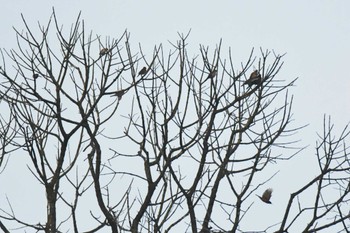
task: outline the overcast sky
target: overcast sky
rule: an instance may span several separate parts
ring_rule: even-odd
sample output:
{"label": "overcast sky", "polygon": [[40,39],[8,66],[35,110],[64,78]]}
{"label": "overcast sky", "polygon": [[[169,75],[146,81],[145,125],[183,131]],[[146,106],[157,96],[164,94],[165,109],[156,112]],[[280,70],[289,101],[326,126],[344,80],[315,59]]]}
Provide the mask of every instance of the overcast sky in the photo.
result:
{"label": "overcast sky", "polygon": [[310,123],[313,131],[319,128],[324,113],[332,115],[336,123],[340,126],[348,123],[350,110],[348,106],[350,81],[349,73],[350,33],[349,1],[226,1],[162,1],[158,0],[144,1],[122,0],[112,1],[84,1],[35,1],[17,0],[15,1],[3,1],[0,27],[2,34],[0,41],[0,47],[10,48],[15,46],[13,26],[19,29],[24,28],[19,16],[21,12],[32,27],[36,27],[37,22],[46,23],[54,6],[60,22],[68,29],[81,10],[87,28],[97,34],[104,36],[118,37],[126,28],[131,33],[131,37],[136,46],[139,42],[146,48],[151,48],[156,44],[162,43],[167,44],[167,40],[174,41],[178,39],[177,32],[186,33],[191,29],[190,43],[197,53],[198,44],[210,45],[213,49],[222,37],[224,46],[230,46],[238,58],[245,59],[253,47],[273,50],[280,54],[287,53],[284,60],[285,64],[281,74],[287,80],[300,77],[293,90],[295,95],[295,113],[296,120],[306,123]]}
{"label": "overcast sky", "polygon": [[[219,40],[223,38],[223,44],[226,48],[231,47],[237,59],[237,66],[247,58],[252,48],[256,47],[256,56],[259,48],[274,50],[278,54],[286,53],[283,67],[278,78],[290,81],[298,77],[297,85],[290,90],[294,97],[294,113],[295,125],[311,124],[299,132],[303,145],[311,145],[304,151],[302,156],[313,156],[316,137],[316,131],[322,131],[323,114],[331,115],[334,123],[338,129],[342,129],[350,120],[350,76],[349,72],[350,60],[350,1],[326,1],[322,0],[314,1],[285,1],[275,0],[237,1],[227,0],[213,1],[201,0],[189,1],[183,0],[173,1],[151,0],[107,0],[52,1],[44,0],[1,1],[0,28],[1,32],[0,47],[8,49],[16,47],[15,36],[12,26],[20,30],[24,28],[20,16],[22,12],[30,27],[36,27],[38,22],[46,24],[54,6],[60,23],[68,29],[75,20],[80,10],[87,29],[102,36],[110,36],[116,38],[126,29],[131,33],[131,37],[135,47],[140,43],[145,48],[150,50],[159,43],[168,44],[167,40],[174,41],[178,39],[177,32],[186,33],[191,30],[190,37],[188,41],[193,53],[199,53],[199,44],[208,45],[214,49]],[[0,190],[0,204],[4,199],[4,190]],[[283,206],[289,195],[285,196],[279,203]],[[279,187],[281,180],[276,179],[273,184]],[[279,189],[288,192],[291,188],[284,187]],[[288,173],[291,180],[296,174]],[[304,172],[309,168],[304,167]]]}

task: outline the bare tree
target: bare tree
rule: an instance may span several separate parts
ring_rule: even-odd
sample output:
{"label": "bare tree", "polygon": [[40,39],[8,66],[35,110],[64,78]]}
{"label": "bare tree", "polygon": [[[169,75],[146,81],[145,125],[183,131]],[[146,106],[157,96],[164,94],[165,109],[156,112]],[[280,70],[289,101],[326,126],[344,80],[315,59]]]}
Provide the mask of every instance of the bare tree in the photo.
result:
{"label": "bare tree", "polygon": [[[346,140],[348,140],[350,132],[347,125],[343,130],[338,137],[333,136],[334,126],[331,122],[330,117],[327,121],[325,117],[324,122],[324,132],[319,136],[319,140],[316,144],[316,154],[318,163],[319,173],[316,177],[308,182],[298,190],[291,194],[281,223],[277,232],[289,232],[289,229],[298,221],[303,220],[304,227],[303,232],[319,232],[322,230],[336,232],[349,232],[350,222],[349,220],[350,216],[349,206],[350,200],[350,171],[349,148],[346,144]],[[303,204],[299,198],[305,192],[310,189],[315,189],[312,205]],[[293,215],[293,207],[297,205],[298,211]]]}
{"label": "bare tree", "polygon": [[[107,40],[108,52],[99,55],[99,50],[106,49],[98,37],[93,40],[91,35],[85,35],[83,22],[78,19],[71,29],[68,40],[66,40],[54,14],[46,27],[40,27],[42,38],[36,39],[23,18],[27,30],[26,34],[17,31],[17,39],[19,51],[12,50],[6,53],[14,61],[16,73],[14,77],[7,73],[5,64],[1,69],[1,73],[5,80],[2,85],[5,91],[3,96],[13,119],[17,123],[15,129],[17,140],[12,141],[13,146],[20,148],[27,152],[32,161],[31,172],[45,188],[47,201],[47,219],[45,224],[24,224],[39,230],[44,230],[48,232],[55,232],[63,222],[57,223],[57,200],[60,199],[71,208],[74,229],[78,233],[78,228],[75,215],[79,196],[86,191],[82,186],[86,182],[94,187],[98,205],[106,220],[101,222],[97,228],[107,224],[111,226],[113,232],[118,232],[114,216],[103,199],[99,179],[101,175],[101,150],[98,138],[101,132],[101,127],[111,119],[119,105],[120,96],[111,98],[117,91],[117,82],[123,79],[122,74],[127,71],[131,71],[131,80],[128,88],[123,91],[126,92],[138,83],[142,78],[136,81],[136,77],[132,57],[129,53],[128,36],[126,32],[117,40]],[[87,154],[88,170],[74,182],[68,175],[74,170],[82,158],[85,144],[92,148]],[[65,196],[60,194],[60,186],[63,180],[71,184],[75,192],[74,200],[68,201]],[[49,41],[50,27],[55,27],[57,34],[58,53],[54,51]],[[21,223],[12,212],[10,218]],[[92,181],[87,181],[88,173],[92,176]],[[121,47],[121,40],[125,40],[124,48]]]}
{"label": "bare tree", "polygon": [[[260,175],[267,167],[278,171],[278,161],[290,159],[302,149],[294,145],[293,134],[300,129],[291,127],[293,97],[287,93],[295,81],[286,82],[277,78],[283,63],[283,55],[260,49],[257,56],[253,49],[246,62],[236,67],[230,49],[226,60],[222,54],[221,41],[214,50],[200,45],[200,56],[191,57],[187,51],[187,35],[179,35],[180,40],[171,45],[172,49],[168,53],[162,45],[156,46],[150,57],[140,46],[135,53],[131,48],[128,31],[116,39],[106,39],[86,33],[84,23],[79,16],[66,36],[54,12],[47,26],[40,26],[41,37],[36,36],[22,16],[26,31],[17,33],[18,50],[2,50],[1,83],[0,93],[2,109],[7,109],[1,118],[1,151],[0,164],[3,170],[10,155],[23,151],[30,159],[28,166],[33,176],[44,187],[47,207],[46,219],[38,219],[39,223],[32,223],[18,217],[10,202],[8,208],[1,207],[0,228],[8,232],[7,224],[14,222],[19,226],[46,232],[59,232],[71,230],[75,232],[96,232],[102,229],[114,232],[240,232],[248,230],[241,223],[254,203],[253,198],[274,175],[261,181]],[[347,128],[338,140],[331,137],[330,125],[321,137],[321,142],[317,147],[321,174],[292,195],[280,223],[271,223],[270,227],[260,232],[266,232],[270,229],[286,232],[306,213],[312,212],[304,232],[312,232],[334,227],[346,230],[349,226],[349,215],[346,211],[349,195],[349,161],[346,146],[339,148],[348,136]],[[291,212],[299,195],[314,186],[318,186],[314,206],[305,207],[298,201],[299,211],[295,216]],[[330,187],[338,190],[340,195],[329,201],[325,193]],[[11,62],[12,67],[8,70],[7,59]],[[334,221],[327,221],[331,216]],[[89,225],[85,218],[90,218]],[[86,217],[87,210],[91,216]]]}

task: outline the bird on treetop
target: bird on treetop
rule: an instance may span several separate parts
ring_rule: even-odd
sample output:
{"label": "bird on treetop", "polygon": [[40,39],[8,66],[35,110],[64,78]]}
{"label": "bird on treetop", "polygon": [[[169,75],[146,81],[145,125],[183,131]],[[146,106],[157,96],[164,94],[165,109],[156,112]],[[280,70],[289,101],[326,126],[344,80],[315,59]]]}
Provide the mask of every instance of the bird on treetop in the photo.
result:
{"label": "bird on treetop", "polygon": [[260,196],[256,195],[264,202],[269,204],[273,204],[270,202],[271,195],[272,197],[272,191],[274,191],[270,188],[266,190],[265,190],[262,196]]}
{"label": "bird on treetop", "polygon": [[118,100],[121,100],[123,95],[125,94],[126,90],[124,89],[117,91],[115,93],[114,92],[112,96],[117,96]]}
{"label": "bird on treetop", "polygon": [[210,79],[214,78],[217,74],[217,70],[215,69],[212,71],[210,71],[207,77],[203,82],[203,83],[207,81],[209,79]]}
{"label": "bird on treetop", "polygon": [[147,73],[147,69],[148,68],[144,67],[139,71],[138,76],[141,75],[142,76],[146,74]]}
{"label": "bird on treetop", "polygon": [[215,77],[217,75],[217,71],[215,68],[214,70],[210,72],[207,78],[207,79],[211,79]]}
{"label": "bird on treetop", "polygon": [[100,51],[99,55],[102,56],[103,56],[109,52],[109,49],[107,48],[102,48]]}
{"label": "bird on treetop", "polygon": [[214,70],[210,72],[207,79],[210,79],[216,76],[217,75],[217,71],[215,68]]}
{"label": "bird on treetop", "polygon": [[242,84],[245,85],[247,84],[249,87],[253,85],[257,85],[261,83],[261,76],[258,70],[254,70],[256,71],[252,72],[248,80],[247,80]]}

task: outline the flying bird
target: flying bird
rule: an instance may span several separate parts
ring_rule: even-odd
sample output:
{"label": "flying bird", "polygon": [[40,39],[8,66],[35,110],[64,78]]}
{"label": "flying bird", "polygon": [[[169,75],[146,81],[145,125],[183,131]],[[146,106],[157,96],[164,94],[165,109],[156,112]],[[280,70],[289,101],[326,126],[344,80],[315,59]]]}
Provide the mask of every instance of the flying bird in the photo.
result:
{"label": "flying bird", "polygon": [[258,70],[254,70],[256,71],[252,72],[248,80],[247,80],[242,84],[245,85],[247,84],[250,88],[253,85],[257,85],[261,83],[261,76]]}
{"label": "flying bird", "polygon": [[256,195],[264,202],[269,204],[273,204],[270,202],[271,195],[272,197],[272,191],[274,191],[270,188],[266,190],[265,190],[262,196],[260,196]]}
{"label": "flying bird", "polygon": [[146,74],[147,73],[147,69],[148,68],[144,67],[139,71],[138,76],[141,75],[142,76]]}
{"label": "flying bird", "polygon": [[109,49],[107,48],[102,48],[100,51],[99,55],[101,56],[99,57],[106,55],[109,51]]}

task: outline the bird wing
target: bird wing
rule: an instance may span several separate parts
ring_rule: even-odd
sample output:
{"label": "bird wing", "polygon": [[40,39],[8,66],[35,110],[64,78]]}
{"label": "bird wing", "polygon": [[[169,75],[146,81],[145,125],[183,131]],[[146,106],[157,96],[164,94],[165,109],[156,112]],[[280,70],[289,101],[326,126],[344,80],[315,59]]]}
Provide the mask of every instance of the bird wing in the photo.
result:
{"label": "bird wing", "polygon": [[272,195],[272,191],[273,191],[271,188],[266,190],[265,191],[262,196],[262,199],[266,201],[269,201]]}

